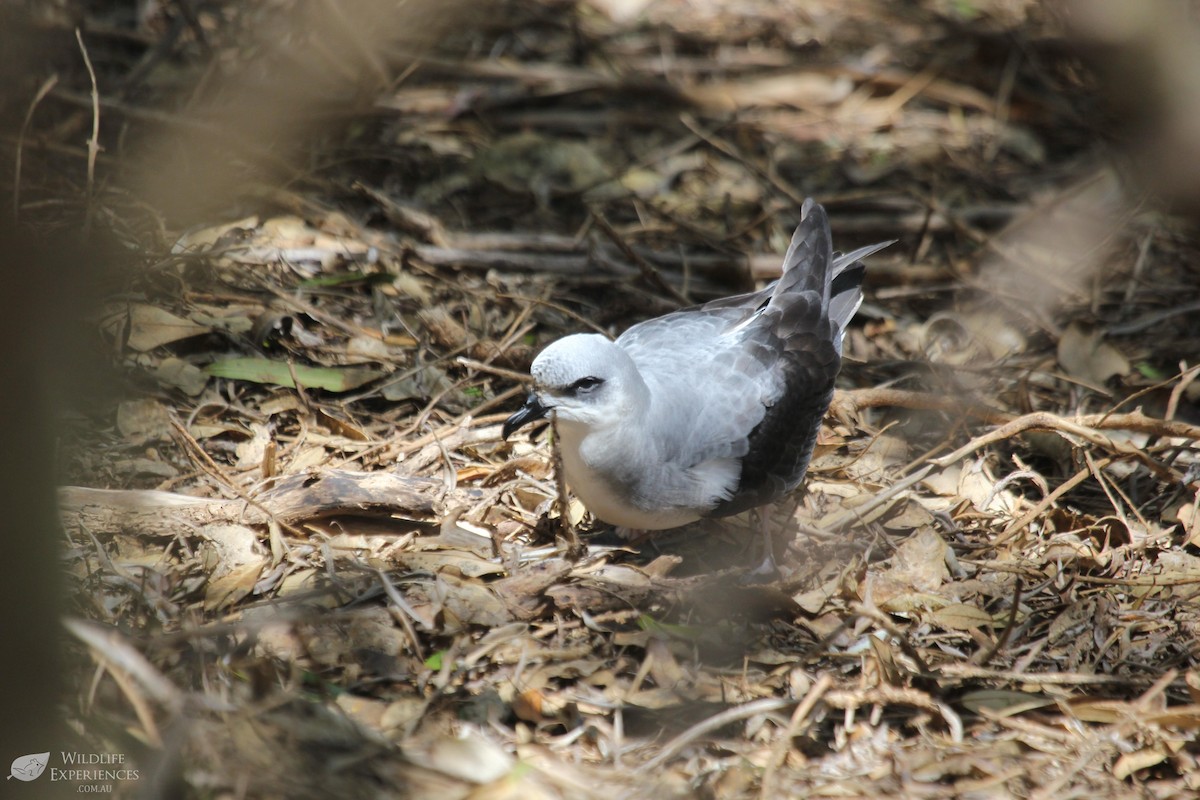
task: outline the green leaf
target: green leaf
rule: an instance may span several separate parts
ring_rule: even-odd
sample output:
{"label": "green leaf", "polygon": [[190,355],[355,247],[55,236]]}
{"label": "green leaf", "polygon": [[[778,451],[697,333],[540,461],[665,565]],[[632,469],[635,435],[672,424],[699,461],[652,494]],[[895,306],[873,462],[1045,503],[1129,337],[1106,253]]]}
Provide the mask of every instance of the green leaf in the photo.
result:
{"label": "green leaf", "polygon": [[955,12],[962,20],[972,20],[979,16],[981,12],[971,0],[954,0],[953,7]]}
{"label": "green leaf", "polygon": [[443,659],[446,651],[442,650],[434,652],[425,659],[424,666],[432,671],[439,672],[443,666]]}
{"label": "green leaf", "polygon": [[315,367],[304,365],[290,365],[285,362],[253,357],[241,357],[219,360],[207,366],[204,371],[211,376],[295,388],[293,374],[302,386],[336,392],[350,391],[381,377],[384,373],[378,370],[362,367]]}
{"label": "green leaf", "polygon": [[1145,378],[1156,381],[1163,381],[1168,377],[1166,373],[1148,362],[1139,362],[1134,365],[1136,370]]}

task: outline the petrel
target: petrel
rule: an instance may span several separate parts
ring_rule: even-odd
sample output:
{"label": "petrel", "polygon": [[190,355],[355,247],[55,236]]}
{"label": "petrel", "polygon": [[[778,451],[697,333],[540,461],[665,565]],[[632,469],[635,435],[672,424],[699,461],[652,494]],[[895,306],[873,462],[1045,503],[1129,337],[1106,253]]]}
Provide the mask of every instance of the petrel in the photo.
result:
{"label": "petrel", "polygon": [[773,502],[795,489],[803,479],[839,373],[844,330],[862,302],[863,259],[893,242],[882,242],[843,255],[832,251],[830,227],[824,208],[810,199],[802,205],[801,220],[784,258],[782,277],[760,290],[688,308],[634,325],[613,342],[598,334],[572,334],[554,342],[538,355],[530,367],[535,387],[522,407],[504,422],[503,437],[553,412],[556,419],[566,483],[597,519],[625,528],[650,531],[677,527],[703,518],[722,517]]}

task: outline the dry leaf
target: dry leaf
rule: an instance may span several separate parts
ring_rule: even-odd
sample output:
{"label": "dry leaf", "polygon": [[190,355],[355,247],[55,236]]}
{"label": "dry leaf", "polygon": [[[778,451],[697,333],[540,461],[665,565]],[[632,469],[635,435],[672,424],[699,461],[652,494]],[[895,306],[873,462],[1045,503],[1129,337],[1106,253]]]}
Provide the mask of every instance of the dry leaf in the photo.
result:
{"label": "dry leaf", "polygon": [[965,693],[958,701],[965,708],[972,711],[987,709],[1000,716],[1011,716],[1022,712],[1053,705],[1055,701],[1051,698],[1044,695],[1004,689],[985,689]]}
{"label": "dry leaf", "polygon": [[235,453],[237,457],[236,467],[240,469],[258,468],[262,463],[266,453],[267,447],[271,442],[271,434],[268,426],[253,422],[250,427],[252,433],[251,437],[238,443],[235,447]]}
{"label": "dry leaf", "polygon": [[607,16],[615,23],[622,23],[632,21],[654,0],[587,0],[588,3]]}
{"label": "dry leaf", "polygon": [[[452,614],[460,623],[492,627],[496,627],[512,622],[514,618],[506,604],[493,592],[487,587],[475,581],[459,579],[447,574],[441,574],[437,578],[435,592],[437,600],[441,603],[445,612]],[[446,628],[452,629],[452,623],[447,619]]]}
{"label": "dry leaf", "polygon": [[898,546],[895,554],[891,560],[892,566],[886,573],[889,578],[921,591],[934,591],[950,576],[945,561],[947,545],[937,533],[928,528],[919,531]]}
{"label": "dry leaf", "polygon": [[171,250],[172,254],[192,253],[209,249],[224,237],[239,235],[245,231],[257,229],[260,219],[256,216],[250,216],[239,220],[187,232],[176,241]]}
{"label": "dry leaf", "polygon": [[845,99],[854,88],[853,82],[846,75],[828,75],[808,70],[803,70],[784,74],[731,81],[719,81],[689,89],[684,92],[692,102],[712,110],[728,111],[755,106],[784,106],[802,109],[833,105]]}
{"label": "dry leaf", "polygon": [[406,749],[406,753],[417,763],[462,780],[477,784],[486,784],[508,775],[515,765],[514,759],[497,745],[476,734],[459,739],[442,738],[435,741],[423,751]]}
{"label": "dry leaf", "polygon": [[1193,703],[1200,703],[1200,670],[1196,669],[1190,669],[1184,676],[1186,686],[1190,697]]}
{"label": "dry leaf", "polygon": [[1137,771],[1151,767],[1161,763],[1169,757],[1167,750],[1160,745],[1151,747],[1129,753],[1125,753],[1118,758],[1113,767],[1113,773],[1116,778],[1123,780]]}
{"label": "dry leaf", "polygon": [[210,611],[227,607],[237,602],[252,592],[267,561],[264,557],[260,562],[243,564],[208,581],[205,590],[204,609]]}
{"label": "dry leaf", "polygon": [[1200,490],[1197,490],[1195,497],[1192,501],[1182,504],[1175,512],[1175,517],[1182,526],[1185,536],[1184,544],[1200,548]]}
{"label": "dry leaf", "polygon": [[209,333],[208,328],[154,306],[143,304],[134,304],[129,307],[129,323],[127,345],[141,353],[172,342]]}
{"label": "dry leaf", "polygon": [[169,438],[171,429],[170,415],[166,407],[154,400],[145,399],[126,401],[120,404],[117,411],[117,426],[122,435],[132,442],[139,444],[151,441],[157,441]]}
{"label": "dry leaf", "polygon": [[952,603],[929,613],[926,618],[945,629],[958,630],[968,630],[995,625],[996,621],[986,612],[974,606],[960,603]]}
{"label": "dry leaf", "polygon": [[1127,375],[1131,368],[1128,359],[1111,344],[1104,340],[1102,330],[1087,332],[1077,323],[1073,323],[1061,336],[1057,352],[1058,362],[1069,375],[1094,386],[1104,386],[1111,377]]}
{"label": "dry leaf", "polygon": [[154,377],[160,384],[177,388],[190,397],[194,397],[200,394],[208,383],[209,377],[203,370],[196,366],[176,357],[166,357],[154,369]]}

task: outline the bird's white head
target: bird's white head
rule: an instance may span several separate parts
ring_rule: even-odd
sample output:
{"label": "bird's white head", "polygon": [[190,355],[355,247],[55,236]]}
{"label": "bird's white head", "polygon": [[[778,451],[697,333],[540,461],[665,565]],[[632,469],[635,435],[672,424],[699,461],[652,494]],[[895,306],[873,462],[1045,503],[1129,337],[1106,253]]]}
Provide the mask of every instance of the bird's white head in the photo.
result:
{"label": "bird's white head", "polygon": [[554,410],[560,423],[579,425],[594,430],[617,424],[629,415],[643,412],[649,397],[648,389],[631,358],[621,347],[598,334],[575,334],[556,341],[539,354],[532,364],[531,373],[535,381],[535,387],[522,409],[507,420],[504,426],[505,438],[522,425],[540,418]]}

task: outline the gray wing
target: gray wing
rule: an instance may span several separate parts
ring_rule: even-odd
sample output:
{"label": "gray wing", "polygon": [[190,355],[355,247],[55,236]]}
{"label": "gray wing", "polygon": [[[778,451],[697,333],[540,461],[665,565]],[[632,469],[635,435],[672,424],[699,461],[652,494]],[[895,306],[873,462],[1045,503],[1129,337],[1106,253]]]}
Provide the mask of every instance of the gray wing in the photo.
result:
{"label": "gray wing", "polygon": [[780,395],[782,384],[767,361],[769,354],[746,349],[741,336],[728,333],[752,315],[755,309],[708,309],[701,307],[661,317],[630,329],[616,341],[630,354],[651,391],[653,424],[646,428],[662,433],[656,447],[664,458],[685,468],[713,459],[744,457],[749,450],[749,435],[761,421],[768,404]]}

